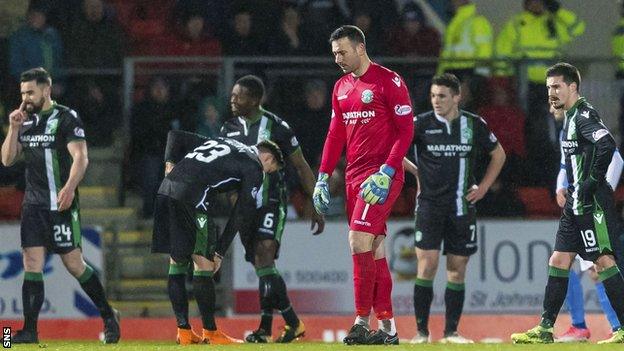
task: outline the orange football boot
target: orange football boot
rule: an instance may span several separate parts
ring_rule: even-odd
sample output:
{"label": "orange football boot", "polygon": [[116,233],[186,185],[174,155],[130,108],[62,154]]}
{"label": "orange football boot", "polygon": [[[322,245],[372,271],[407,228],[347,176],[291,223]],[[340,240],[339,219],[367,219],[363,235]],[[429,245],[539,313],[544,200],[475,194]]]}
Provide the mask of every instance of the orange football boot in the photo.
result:
{"label": "orange football boot", "polygon": [[176,342],[181,345],[185,345],[196,344],[202,342],[202,338],[198,335],[191,329],[186,329],[178,328],[177,331],[177,335]]}
{"label": "orange football boot", "polygon": [[203,329],[202,337],[204,342],[215,345],[221,345],[234,344],[243,343],[243,340],[234,338],[227,335],[219,330],[212,331]]}

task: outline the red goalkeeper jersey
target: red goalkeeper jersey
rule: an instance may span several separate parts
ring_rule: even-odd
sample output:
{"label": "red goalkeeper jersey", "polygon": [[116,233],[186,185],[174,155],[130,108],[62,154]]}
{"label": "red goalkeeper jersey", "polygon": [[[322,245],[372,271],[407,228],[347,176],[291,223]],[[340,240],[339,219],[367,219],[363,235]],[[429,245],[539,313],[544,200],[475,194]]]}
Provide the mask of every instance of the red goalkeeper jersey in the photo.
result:
{"label": "red goalkeeper jersey", "polygon": [[351,74],[345,75],[336,82],[332,96],[332,118],[326,139],[319,171],[331,174],[340,158],[343,149],[346,144],[346,183],[363,182],[368,176],[377,171],[382,164],[388,164],[396,170],[394,179],[404,181],[402,161],[407,152],[413,137],[413,115],[409,93],[402,78],[397,73],[372,62],[367,71],[360,77],[355,77]]}

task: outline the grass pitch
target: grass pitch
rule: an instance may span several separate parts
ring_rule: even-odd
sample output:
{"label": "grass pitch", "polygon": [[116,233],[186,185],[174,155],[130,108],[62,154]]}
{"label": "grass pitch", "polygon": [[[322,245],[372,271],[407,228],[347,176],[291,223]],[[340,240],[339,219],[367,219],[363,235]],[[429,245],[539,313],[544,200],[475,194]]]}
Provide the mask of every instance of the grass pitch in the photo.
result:
{"label": "grass pitch", "polygon": [[19,350],[36,350],[40,351],[65,350],[75,351],[92,350],[138,351],[149,350],[227,350],[238,350],[249,351],[253,350],[274,351],[308,351],[367,350],[383,350],[387,351],[398,350],[436,351],[440,350],[461,351],[465,350],[474,351],[509,351],[532,350],[573,351],[591,351],[596,350],[605,351],[610,350],[624,350],[624,345],[570,344],[530,345],[495,344],[450,345],[438,344],[418,345],[404,344],[396,346],[348,346],[338,343],[323,343],[301,342],[289,344],[246,344],[225,346],[209,345],[193,345],[184,347],[177,345],[173,342],[127,341],[114,345],[104,345],[95,341],[50,341],[35,345],[12,345],[12,349]]}

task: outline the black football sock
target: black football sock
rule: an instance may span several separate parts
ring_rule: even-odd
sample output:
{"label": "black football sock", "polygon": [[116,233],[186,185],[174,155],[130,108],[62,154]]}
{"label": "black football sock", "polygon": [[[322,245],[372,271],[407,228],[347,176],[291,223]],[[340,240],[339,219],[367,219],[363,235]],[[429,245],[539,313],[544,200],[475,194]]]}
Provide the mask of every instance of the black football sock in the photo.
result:
{"label": "black football sock", "polygon": [[457,331],[457,329],[462,312],[465,298],[465,284],[461,283],[462,284],[447,282],[447,286],[445,290],[445,306],[446,310],[445,315],[445,328],[444,335],[447,336],[452,334]]}
{"label": "black football sock", "polygon": [[416,278],[414,286],[414,291],[413,300],[417,327],[418,331],[425,333],[429,336],[428,324],[431,304],[433,299],[433,282],[434,281]]}
{"label": "black football sock", "polygon": [[599,273],[599,279],[603,284],[611,305],[616,313],[621,325],[624,325],[624,280],[617,266],[613,266]]}
{"label": "black football sock", "polygon": [[279,310],[287,325],[293,328],[297,328],[299,325],[299,319],[291,303],[287,294],[287,289],[284,280],[276,269],[277,274],[272,275],[270,276],[273,282],[273,290],[275,305],[275,307]]}
{"label": "black football sock", "polygon": [[552,328],[554,325],[560,310],[566,298],[569,276],[569,270],[561,269],[553,266],[549,266],[548,277],[548,281],[545,290],[545,295],[544,297],[542,318],[540,324],[543,328]]}
{"label": "black football sock", "polygon": [[215,287],[214,281],[212,277],[214,272],[208,271],[195,271],[193,275],[193,288],[194,296],[197,302],[200,313],[202,317],[203,328],[207,330],[213,331],[217,330],[215,319],[214,317],[216,300]]}
{"label": "black football sock", "polygon": [[274,307],[273,308],[272,280],[268,274],[268,270],[261,269],[257,269],[256,272],[258,276],[259,280],[259,295],[261,312],[261,316],[259,328],[265,331],[267,335],[271,335],[272,333],[273,311]]}
{"label": "black football sock", "polygon": [[191,329],[189,321],[189,304],[186,286],[186,275],[188,271],[189,263],[177,263],[169,265],[168,282],[167,287],[169,298],[171,302],[178,328],[187,329]]}
{"label": "black football sock", "polygon": [[104,289],[97,275],[89,265],[86,265],[86,269],[81,276],[77,278],[82,288],[91,299],[97,308],[100,314],[103,319],[111,318],[113,315],[112,309],[107,300]]}
{"label": "black football sock", "polygon": [[24,325],[23,329],[33,331],[37,331],[37,326],[38,316],[44,301],[44,292],[43,273],[39,272],[24,272],[24,279],[22,287],[22,297],[23,305]]}

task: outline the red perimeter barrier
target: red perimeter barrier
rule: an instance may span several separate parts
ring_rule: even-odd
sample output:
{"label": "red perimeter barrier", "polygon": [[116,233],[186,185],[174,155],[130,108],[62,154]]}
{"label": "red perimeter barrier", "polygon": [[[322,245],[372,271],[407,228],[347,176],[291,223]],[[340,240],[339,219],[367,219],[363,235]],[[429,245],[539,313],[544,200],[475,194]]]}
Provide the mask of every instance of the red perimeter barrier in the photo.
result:
{"label": "red perimeter barrier", "polygon": [[[481,340],[485,338],[496,338],[508,343],[510,333],[524,331],[536,325],[540,316],[488,315],[467,315],[462,317],[459,330],[462,335],[475,340]],[[39,320],[39,339],[73,339],[78,340],[97,339],[102,329],[101,319],[87,319],[85,320]],[[176,330],[174,318],[122,318],[122,340],[175,340]],[[345,316],[331,316],[301,315],[306,327],[306,340],[315,341],[341,341],[353,322],[353,318]],[[253,316],[244,316],[240,317],[217,318],[217,325],[227,333],[235,337],[241,338],[247,333],[257,328],[259,317]],[[592,314],[586,316],[587,323],[592,332],[592,341],[604,339],[610,336],[610,327],[603,314]],[[403,339],[409,339],[415,335],[415,321],[413,316],[398,316],[396,320],[399,336]],[[430,324],[433,340],[441,339],[444,326],[444,315],[432,315]],[[569,326],[570,321],[567,315],[562,315],[559,319],[555,330],[557,335],[562,332]],[[22,322],[17,320],[0,320],[0,327],[12,327],[14,331],[21,327]],[[280,316],[275,314],[274,335],[278,334],[284,324]],[[201,321],[193,318],[191,322],[196,331],[201,331]]]}

